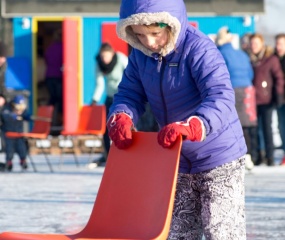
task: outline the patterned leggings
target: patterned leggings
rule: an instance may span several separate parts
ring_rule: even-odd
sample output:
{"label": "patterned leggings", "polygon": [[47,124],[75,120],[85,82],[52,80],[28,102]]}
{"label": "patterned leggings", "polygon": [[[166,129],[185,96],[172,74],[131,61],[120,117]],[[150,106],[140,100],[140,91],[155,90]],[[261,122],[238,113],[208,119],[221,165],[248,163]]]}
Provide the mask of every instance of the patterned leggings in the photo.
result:
{"label": "patterned leggings", "polygon": [[244,208],[245,204],[244,185],[244,157],[207,171],[195,174],[179,174],[171,225],[168,240],[198,240],[202,239],[203,233],[207,240],[246,240],[245,217],[245,213]]}

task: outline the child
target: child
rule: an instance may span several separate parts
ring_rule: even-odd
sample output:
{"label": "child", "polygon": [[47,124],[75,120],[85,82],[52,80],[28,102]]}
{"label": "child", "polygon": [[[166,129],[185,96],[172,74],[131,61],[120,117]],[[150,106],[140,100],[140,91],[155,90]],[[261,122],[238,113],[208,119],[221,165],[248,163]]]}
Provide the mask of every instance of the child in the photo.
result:
{"label": "child", "polygon": [[[20,95],[16,95],[11,101],[10,103],[6,105],[1,113],[2,124],[1,128],[5,135],[6,132],[23,132],[23,126],[24,120],[29,121],[31,120],[31,116],[28,113],[26,109],[27,105],[24,96]],[[5,137],[5,144],[6,164],[0,163],[0,170],[3,171],[7,170],[8,171],[12,171],[13,167],[12,161],[15,151],[19,156],[20,160],[20,164],[23,170],[28,168],[26,160],[27,152],[27,148],[25,140],[23,137],[17,138],[11,138]]]}
{"label": "child", "polygon": [[203,233],[207,240],[213,239],[228,240],[241,240],[246,239],[244,204],[244,156],[247,151],[242,129],[235,107],[235,94],[230,81],[230,77],[224,59],[212,40],[189,24],[185,6],[183,0],[121,0],[120,19],[117,25],[117,35],[130,44],[133,48],[109,113],[107,124],[109,135],[115,145],[121,149],[128,148],[132,143],[132,129],[144,111],[145,102],[149,102],[152,111],[160,127],[158,135],[158,142],[162,147],[171,148],[180,134],[184,137],[181,153],[177,188],[170,231],[168,239],[180,239],[195,240],[202,239]]}

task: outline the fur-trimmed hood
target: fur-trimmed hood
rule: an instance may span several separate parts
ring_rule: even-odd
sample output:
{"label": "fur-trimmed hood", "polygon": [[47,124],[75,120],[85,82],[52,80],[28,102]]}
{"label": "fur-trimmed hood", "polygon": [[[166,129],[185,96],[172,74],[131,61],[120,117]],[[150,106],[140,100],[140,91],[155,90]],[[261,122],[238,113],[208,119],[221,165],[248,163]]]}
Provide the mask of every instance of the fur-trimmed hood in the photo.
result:
{"label": "fur-trimmed hood", "polygon": [[166,55],[173,51],[175,47],[177,47],[183,38],[186,28],[188,24],[187,15],[186,9],[183,0],[122,0],[120,11],[120,19],[117,24],[117,33],[119,37],[128,43],[133,47],[141,51],[146,55],[151,56],[153,52],[148,49],[142,45],[136,36],[129,30],[128,26],[133,25],[140,25],[144,24],[149,25],[155,23],[165,23],[170,26],[172,31],[174,35],[174,45],[170,43],[166,46],[166,50],[163,55]]}

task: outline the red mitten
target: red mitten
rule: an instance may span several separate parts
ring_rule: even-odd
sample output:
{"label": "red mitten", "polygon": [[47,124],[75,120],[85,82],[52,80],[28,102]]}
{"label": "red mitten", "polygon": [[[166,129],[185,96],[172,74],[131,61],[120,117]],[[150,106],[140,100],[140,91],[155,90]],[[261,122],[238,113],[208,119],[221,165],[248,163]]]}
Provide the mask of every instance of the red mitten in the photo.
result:
{"label": "red mitten", "polygon": [[128,115],[124,113],[120,113],[114,115],[110,117],[107,123],[108,132],[110,139],[114,142],[115,146],[119,148],[120,149],[125,149],[129,147],[131,145],[132,141],[132,134],[133,124],[132,120],[129,115]]}
{"label": "red mitten", "polygon": [[184,122],[177,122],[169,124],[162,128],[158,134],[158,143],[165,148],[169,148],[173,146],[177,138],[180,134],[183,136],[183,139],[187,139],[193,141],[203,141],[205,138],[205,127],[203,123],[198,117],[195,116],[191,117],[186,121]]}

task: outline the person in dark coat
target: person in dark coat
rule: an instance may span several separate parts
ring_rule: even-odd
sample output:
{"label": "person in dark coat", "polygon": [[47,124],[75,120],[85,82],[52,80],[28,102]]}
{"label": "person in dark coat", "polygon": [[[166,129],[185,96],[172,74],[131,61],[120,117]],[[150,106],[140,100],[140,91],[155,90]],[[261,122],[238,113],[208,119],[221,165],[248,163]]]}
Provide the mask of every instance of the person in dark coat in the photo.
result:
{"label": "person in dark coat", "polygon": [[257,117],[256,110],[255,89],[252,83],[253,77],[253,71],[249,56],[247,54],[245,51],[238,49],[234,49],[232,45],[232,35],[227,27],[222,27],[218,32],[216,40],[216,44],[218,47],[224,58],[230,74],[230,78],[235,92],[236,101],[235,105],[238,113],[239,118],[241,122],[248,150],[246,156],[246,160],[245,165],[248,170],[252,169],[254,165],[253,162],[256,162],[258,157],[257,148]]}
{"label": "person in dark coat", "polygon": [[265,159],[260,157],[258,160],[257,164],[266,164],[269,166],[274,166],[274,150],[272,124],[272,114],[275,107],[281,105],[283,101],[284,89],[284,78],[282,70],[279,59],[274,53],[273,49],[265,45],[264,39],[262,35],[258,33],[250,35],[250,57],[251,61],[254,71],[254,75],[253,84],[256,90],[256,98],[257,110],[258,122],[259,126],[262,130],[262,134],[264,138],[265,148]]}
{"label": "person in dark coat", "polygon": [[[284,156],[280,164],[281,165],[285,165],[285,93],[284,95],[283,101],[281,105],[281,106],[277,108],[278,123],[278,127],[280,135],[282,142],[282,147],[284,154]],[[280,33],[275,36],[275,55],[278,57],[282,68],[283,74],[285,77],[285,33]]]}

